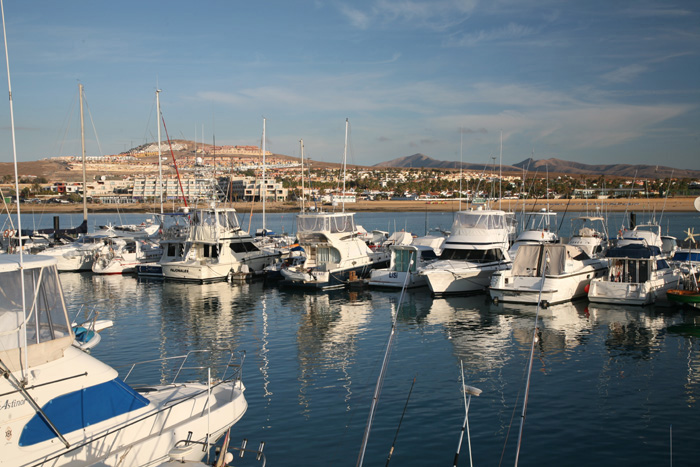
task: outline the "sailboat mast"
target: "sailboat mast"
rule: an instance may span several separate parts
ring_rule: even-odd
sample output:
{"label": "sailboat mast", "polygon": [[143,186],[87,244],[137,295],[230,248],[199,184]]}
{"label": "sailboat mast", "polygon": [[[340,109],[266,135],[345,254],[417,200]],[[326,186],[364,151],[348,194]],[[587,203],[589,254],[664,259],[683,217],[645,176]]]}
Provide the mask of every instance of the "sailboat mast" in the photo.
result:
{"label": "sailboat mast", "polygon": [[158,89],[156,90],[157,112],[157,126],[158,148],[158,163],[159,177],[158,181],[160,201],[160,213],[163,214],[163,196],[162,173],[162,166],[161,143],[160,110],[159,93],[162,91]]}
{"label": "sailboat mast", "polygon": [[[16,142],[14,118],[12,93],[6,30],[5,25],[4,2],[0,0],[0,9],[2,16],[3,33],[5,49],[5,55],[7,67],[8,88],[10,109],[11,129],[14,167],[15,183],[15,198],[17,210],[19,259],[20,271],[23,271],[23,255],[21,213],[19,199],[19,185]],[[27,323],[26,307],[25,296],[25,274],[20,272],[20,278],[22,309],[22,323]],[[22,373],[22,381],[27,381],[28,352],[27,345],[23,345],[20,366]],[[18,339],[24,342],[28,342],[27,335],[27,325],[22,325],[18,331]]]}
{"label": "sailboat mast", "polygon": [[266,146],[265,142],[266,138],[266,120],[267,119],[263,118],[262,148],[262,180],[261,184],[262,204],[262,224],[263,234],[265,233],[266,225],[266,163],[265,158]]}
{"label": "sailboat mast", "polygon": [[82,163],[83,203],[83,220],[87,222],[87,209],[86,176],[86,157],[85,144],[84,121],[83,98],[83,85],[79,83],[79,92],[80,112],[81,134],[82,159]]}
{"label": "sailboat mast", "polygon": [[500,147],[499,168],[499,210],[501,209],[502,195],[502,154],[503,150],[502,139],[502,132],[501,130],[500,137]]}
{"label": "sailboat mast", "polygon": [[348,136],[348,132],[349,120],[350,119],[346,118],[345,133],[344,155],[343,156],[343,182],[342,205],[342,212],[345,212],[345,201],[346,179],[346,162],[347,154]]}
{"label": "sailboat mast", "polygon": [[304,146],[303,139],[300,140],[301,163],[301,211],[303,214],[304,210],[305,193],[304,186]]}
{"label": "sailboat mast", "polygon": [[461,127],[460,128],[460,169],[459,192],[459,197],[458,210],[461,211],[462,186],[462,182],[463,176],[462,172],[463,170],[463,131]]}

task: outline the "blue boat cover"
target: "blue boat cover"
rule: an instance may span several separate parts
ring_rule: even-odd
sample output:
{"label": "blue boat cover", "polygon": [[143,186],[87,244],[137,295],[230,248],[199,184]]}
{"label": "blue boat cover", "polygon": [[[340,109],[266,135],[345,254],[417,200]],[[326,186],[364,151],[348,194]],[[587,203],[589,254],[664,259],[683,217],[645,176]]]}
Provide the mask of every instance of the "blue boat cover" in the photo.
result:
{"label": "blue boat cover", "polygon": [[688,262],[686,261],[700,262],[700,251],[693,251],[692,253],[687,251],[676,251],[673,257],[673,261],[679,261]]}
{"label": "blue boat cover", "polygon": [[639,259],[650,258],[661,254],[660,249],[656,246],[648,246],[633,244],[611,248],[607,251],[605,256],[608,258],[622,258]]}
{"label": "blue boat cover", "polygon": [[[51,400],[41,408],[62,435],[84,428],[122,414],[139,409],[148,405],[149,401],[118,378],[114,380],[62,395]],[[36,413],[24,427],[19,440],[19,446],[29,446],[58,437],[56,433],[52,430],[40,414]]]}

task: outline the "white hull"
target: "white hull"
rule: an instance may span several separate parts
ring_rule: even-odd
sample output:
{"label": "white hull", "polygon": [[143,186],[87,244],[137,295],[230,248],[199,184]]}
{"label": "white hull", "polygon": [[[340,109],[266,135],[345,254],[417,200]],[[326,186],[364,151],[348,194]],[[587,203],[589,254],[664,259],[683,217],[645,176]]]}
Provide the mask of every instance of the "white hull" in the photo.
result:
{"label": "white hull", "polygon": [[451,268],[446,267],[441,260],[422,270],[421,274],[425,277],[432,293],[436,295],[451,294],[467,294],[484,292],[490,284],[492,275],[497,271],[503,270],[509,268],[511,263],[507,262],[479,264],[471,263],[457,267]]}
{"label": "white hull", "polygon": [[279,255],[277,254],[272,254],[268,255],[257,255],[253,257],[249,257],[242,261],[229,257],[229,260],[204,259],[200,260],[174,261],[162,264],[163,276],[168,279],[188,281],[195,281],[204,282],[224,280],[232,278],[234,274],[242,272],[247,267],[249,272],[255,274],[261,274],[264,268],[272,264]]}
{"label": "white hull", "polygon": [[[386,269],[376,269],[371,272],[370,280],[368,284],[371,286],[383,287],[402,288],[405,283],[407,288],[412,288],[426,286],[427,282],[425,276],[415,273],[399,272]],[[410,276],[406,279],[407,274]]]}
{"label": "white hull", "polygon": [[586,296],[586,287],[593,278],[606,274],[608,264],[604,261],[599,261],[594,265],[589,265],[577,272],[555,276],[536,277],[512,276],[511,271],[494,274],[489,291],[491,298],[496,301],[532,304],[544,303],[551,305],[574,300]]}
{"label": "white hull", "polygon": [[642,306],[654,303],[660,298],[665,298],[667,290],[678,288],[681,277],[679,274],[669,273],[660,278],[649,280],[643,283],[612,282],[605,280],[597,280],[591,281],[588,296],[589,301],[597,303],[636,305]]}

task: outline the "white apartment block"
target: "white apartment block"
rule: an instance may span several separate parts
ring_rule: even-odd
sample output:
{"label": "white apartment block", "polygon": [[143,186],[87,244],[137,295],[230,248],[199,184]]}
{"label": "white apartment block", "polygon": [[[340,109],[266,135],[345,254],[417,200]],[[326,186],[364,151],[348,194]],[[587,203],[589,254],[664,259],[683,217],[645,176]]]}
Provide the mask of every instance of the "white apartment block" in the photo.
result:
{"label": "white apartment block", "polygon": [[258,201],[262,199],[261,192],[266,200],[277,201],[285,201],[288,196],[288,189],[283,187],[282,182],[277,182],[273,179],[267,179],[263,181],[259,180],[250,180],[247,184],[244,196],[246,201]]}

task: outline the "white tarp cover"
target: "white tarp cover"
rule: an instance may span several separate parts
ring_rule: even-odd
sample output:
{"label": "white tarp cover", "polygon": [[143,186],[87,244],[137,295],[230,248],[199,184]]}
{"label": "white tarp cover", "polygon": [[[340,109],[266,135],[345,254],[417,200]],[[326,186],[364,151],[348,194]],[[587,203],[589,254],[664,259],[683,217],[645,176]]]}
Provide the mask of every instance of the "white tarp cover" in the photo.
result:
{"label": "white tarp cover", "polygon": [[323,214],[317,215],[297,215],[297,233],[322,232],[338,233],[349,232],[355,232],[354,213]]}
{"label": "white tarp cover", "polygon": [[544,245],[523,245],[518,248],[518,252],[513,264],[513,276],[522,276],[533,277],[542,275],[542,264],[546,268],[545,275],[560,275],[564,273],[567,256],[571,256],[576,250],[564,244],[546,244]]}
{"label": "white tarp cover", "polygon": [[518,276],[535,277],[540,275],[538,274],[542,245],[521,245],[518,249],[516,257],[513,263],[512,272],[513,276]]}

